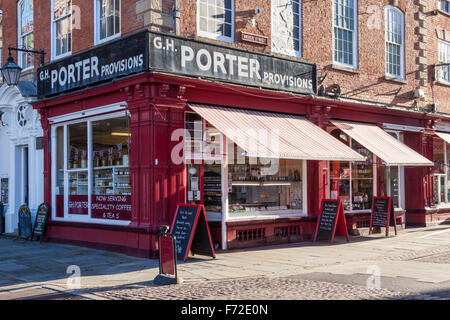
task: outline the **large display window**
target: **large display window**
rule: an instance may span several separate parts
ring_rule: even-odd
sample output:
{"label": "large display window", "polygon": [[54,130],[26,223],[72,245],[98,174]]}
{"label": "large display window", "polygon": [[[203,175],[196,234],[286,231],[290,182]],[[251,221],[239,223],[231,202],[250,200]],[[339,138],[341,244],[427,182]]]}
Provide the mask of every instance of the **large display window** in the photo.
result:
{"label": "large display window", "polygon": [[[403,208],[402,179],[404,172],[402,167],[389,167],[383,164],[379,158],[358,142],[339,129],[335,129],[330,133],[336,138],[353,149],[366,158],[365,162],[348,162],[330,161],[330,195],[332,199],[341,199],[344,207],[344,210],[348,212],[369,212],[372,207],[372,201],[374,196],[381,196],[392,197],[394,202],[394,207],[399,209]],[[395,138],[401,141],[401,134],[398,132],[387,132]],[[379,185],[381,193],[376,192]]]}
{"label": "large display window", "polygon": [[131,190],[129,164],[129,148],[131,136],[129,129],[129,117],[122,111],[121,113],[58,124],[52,128],[53,158],[53,182],[55,192],[53,198],[56,218],[83,221],[103,222],[108,221],[131,221]]}
{"label": "large display window", "polygon": [[304,180],[306,169],[306,161],[290,159],[269,159],[248,157],[244,150],[228,139],[209,123],[196,114],[187,112],[185,119],[186,128],[185,147],[185,153],[187,185],[186,198],[189,203],[204,204],[209,220],[222,220],[225,213],[227,220],[235,218],[240,219],[245,219],[271,215],[291,214],[306,215],[306,186]]}
{"label": "large display window", "polygon": [[448,169],[450,164],[450,149],[447,144],[444,140],[438,137],[433,137],[433,150],[434,172],[434,199],[435,205],[442,206],[447,206],[449,202],[450,192],[450,170]]}

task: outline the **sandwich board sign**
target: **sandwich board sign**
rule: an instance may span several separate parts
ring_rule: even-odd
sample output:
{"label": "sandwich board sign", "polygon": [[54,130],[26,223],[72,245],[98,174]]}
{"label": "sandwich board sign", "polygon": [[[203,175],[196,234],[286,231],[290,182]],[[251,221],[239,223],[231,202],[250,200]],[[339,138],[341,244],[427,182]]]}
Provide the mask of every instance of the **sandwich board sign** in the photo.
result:
{"label": "sandwich board sign", "polygon": [[393,199],[392,197],[373,197],[372,207],[370,225],[369,234],[372,234],[373,230],[373,227],[386,227],[386,237],[390,236],[389,235],[389,227],[393,226],[395,231],[395,235],[397,235],[397,229],[395,215]]}
{"label": "sandwich board sign", "polygon": [[29,240],[32,238],[32,229],[31,214],[30,210],[27,205],[22,205],[19,209],[19,238]]}
{"label": "sandwich board sign", "polygon": [[175,216],[171,227],[170,232],[176,239],[176,251],[178,259],[186,261],[190,252],[193,254],[206,255],[215,258],[215,253],[206,217],[205,210],[203,205],[183,204],[179,204],[177,207]]}
{"label": "sandwich board sign", "polygon": [[326,199],[322,200],[321,208],[317,223],[314,241],[321,240],[329,240],[332,244],[336,235],[341,236],[345,236],[348,242],[349,241],[349,237],[346,223],[344,210],[343,205],[341,200],[335,200]]}
{"label": "sandwich board sign", "polygon": [[33,229],[33,233],[32,238],[33,240],[37,238],[39,238],[40,242],[42,243],[46,230],[46,226],[49,213],[49,206],[45,203],[40,205],[37,211],[34,228]]}

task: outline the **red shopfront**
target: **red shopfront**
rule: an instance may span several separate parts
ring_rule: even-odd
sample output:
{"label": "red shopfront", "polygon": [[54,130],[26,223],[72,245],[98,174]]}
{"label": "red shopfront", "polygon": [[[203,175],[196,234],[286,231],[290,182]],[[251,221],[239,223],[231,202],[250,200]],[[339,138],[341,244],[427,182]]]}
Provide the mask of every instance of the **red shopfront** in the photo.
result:
{"label": "red shopfront", "polygon": [[[342,188],[345,193],[345,182],[337,182],[341,187],[333,188],[333,182],[337,177],[335,167],[342,165],[343,180],[362,159],[359,153],[363,146],[346,145],[338,140],[340,133],[333,137],[336,128],[335,120],[344,120],[394,128],[402,141],[426,157],[432,156],[432,130],[427,131],[433,119],[425,120],[423,114],[397,110],[386,111],[377,107],[352,104],[327,99],[182,76],[143,69],[104,83],[93,83],[92,87],[42,99],[33,105],[39,110],[45,135],[45,201],[53,207],[47,240],[123,252],[135,256],[154,257],[157,252],[157,234],[159,225],[170,225],[178,203],[195,202],[206,204],[214,242],[220,247],[234,248],[283,242],[309,240],[313,232],[321,200],[325,197],[346,196],[332,193]],[[333,154],[342,154],[342,157],[299,155],[299,151],[309,150],[299,146],[295,136],[287,144],[298,147],[295,153],[280,159],[278,172],[261,179],[262,166],[250,162],[251,150],[236,138],[232,139],[208,112],[215,108],[220,111],[238,111],[251,117],[254,111],[268,119],[281,118],[313,125],[325,138],[321,149]],[[426,207],[432,196],[427,188],[433,172],[423,164],[405,167],[403,162],[396,174],[403,178],[403,190],[398,194],[405,204],[403,210],[419,221],[424,217]],[[195,137],[195,126],[190,126],[197,118],[201,124],[201,141],[191,140],[195,152],[195,142],[202,144],[206,134],[211,141],[220,142],[208,158],[193,152],[187,161],[175,162],[172,154],[187,142],[176,133],[192,130]],[[349,222],[367,219],[367,210],[354,210],[353,206],[366,205],[357,184],[348,191],[350,199],[360,204],[351,204],[347,213]],[[372,195],[381,195],[387,188],[381,183],[385,164],[372,152],[372,190]],[[244,148],[245,154],[240,164],[229,166],[223,156],[238,147]],[[265,159],[270,156],[267,152],[258,155]],[[417,132],[408,128],[423,128]],[[290,153],[286,146],[280,150]]]}

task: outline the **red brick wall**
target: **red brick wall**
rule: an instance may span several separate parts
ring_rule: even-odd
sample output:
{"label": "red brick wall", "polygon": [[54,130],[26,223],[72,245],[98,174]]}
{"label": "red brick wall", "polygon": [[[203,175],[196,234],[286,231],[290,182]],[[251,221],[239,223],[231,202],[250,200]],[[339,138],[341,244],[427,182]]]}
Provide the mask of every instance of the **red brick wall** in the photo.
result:
{"label": "red brick wall", "polygon": [[[432,71],[428,66],[428,78],[425,85],[426,101],[417,100],[413,96],[414,90],[420,87],[417,61],[419,54],[417,44],[419,37],[415,29],[420,25],[416,17],[419,6],[417,1],[395,0],[358,0],[358,69],[353,72],[339,70],[333,67],[332,16],[332,0],[306,1],[302,0],[302,59],[317,64],[319,77],[327,70],[328,74],[323,84],[326,89],[335,83],[340,85],[343,97],[361,100],[412,107],[428,108],[435,99],[441,111],[450,112],[450,104],[447,100],[450,87],[439,84],[431,85]],[[199,39],[213,43],[269,54],[279,55],[271,52],[271,0],[259,0],[235,1],[235,43],[231,44],[198,37],[196,15],[197,0],[183,0],[179,2],[181,16],[180,23],[180,36]],[[405,12],[405,64],[406,82],[402,83],[385,80],[385,38],[384,9],[386,5],[398,5],[401,10]],[[73,4],[81,7],[81,28],[73,30],[73,54],[85,50],[94,44],[94,13],[92,0],[73,0]],[[50,0],[35,0],[35,47],[47,51],[46,62],[50,57]],[[426,27],[428,31],[426,56],[428,65],[437,63],[437,44],[436,27],[447,30],[450,35],[450,16],[441,13],[437,15],[429,15],[426,19]],[[17,44],[16,0],[1,0],[0,6],[3,11],[4,47]],[[136,15],[136,4],[139,0],[122,0],[122,35],[128,35],[144,26],[144,15]],[[241,30],[268,37],[269,45],[265,46],[246,43],[239,40]],[[168,14],[173,7],[173,0],[163,0],[162,12]],[[419,2],[427,4],[426,11],[437,9],[437,0],[428,0]],[[369,28],[369,23],[374,21],[378,10],[379,28]],[[255,8],[262,10],[260,14],[253,14]],[[8,53],[4,49],[3,56],[4,63]],[[252,27],[252,19],[256,20],[256,26]]]}

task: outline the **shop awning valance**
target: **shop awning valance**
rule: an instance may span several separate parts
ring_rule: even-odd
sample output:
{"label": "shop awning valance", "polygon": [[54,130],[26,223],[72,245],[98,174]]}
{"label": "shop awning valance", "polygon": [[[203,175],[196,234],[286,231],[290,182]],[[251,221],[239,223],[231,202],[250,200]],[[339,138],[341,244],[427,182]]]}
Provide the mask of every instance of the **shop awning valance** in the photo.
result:
{"label": "shop awning valance", "polygon": [[439,132],[435,132],[436,135],[448,143],[450,143],[450,133]]}
{"label": "shop awning valance", "polygon": [[370,124],[345,121],[330,121],[336,126],[377,156],[389,166],[432,166],[433,163],[386,132],[378,126]]}
{"label": "shop awning valance", "polygon": [[364,157],[333,137],[325,131],[303,117],[292,115],[280,114],[239,109],[206,105],[190,104],[188,106],[241,148],[251,157],[316,160],[364,161]]}

